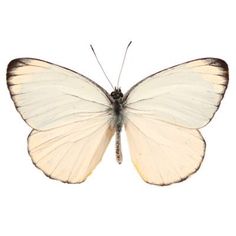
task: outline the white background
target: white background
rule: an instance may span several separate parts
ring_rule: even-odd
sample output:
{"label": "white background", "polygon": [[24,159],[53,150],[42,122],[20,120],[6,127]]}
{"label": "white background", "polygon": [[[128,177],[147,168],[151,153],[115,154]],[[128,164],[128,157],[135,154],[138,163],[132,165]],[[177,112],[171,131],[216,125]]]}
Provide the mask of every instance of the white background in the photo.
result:
{"label": "white background", "polygon": [[[200,235],[236,235],[236,178],[235,129],[236,115],[235,110],[236,92],[236,38],[235,29],[236,17],[234,1],[127,1],[88,1],[12,1],[8,0],[0,2],[0,124],[1,145],[0,150],[0,218],[0,235],[41,235],[115,235],[163,235],[191,236]],[[151,186],[143,182],[132,165],[124,131],[123,135],[123,147],[124,161],[121,166],[116,164],[113,139],[102,161],[90,177],[82,185],[70,185],[49,179],[33,165],[27,152],[27,136],[31,129],[24,122],[16,111],[10,98],[5,79],[6,68],[9,61],[17,57],[35,57],[56,63],[75,70],[89,77],[111,92],[110,87],[100,70],[88,45],[93,45],[109,76],[115,84],[125,47],[130,40],[134,41],[129,51],[121,82],[123,92],[141,79],[164,68],[189,60],[201,57],[218,57],[226,60],[230,69],[230,83],[221,107],[212,122],[201,131],[207,141],[207,149],[205,159],[199,171],[186,181],[166,187]]]}

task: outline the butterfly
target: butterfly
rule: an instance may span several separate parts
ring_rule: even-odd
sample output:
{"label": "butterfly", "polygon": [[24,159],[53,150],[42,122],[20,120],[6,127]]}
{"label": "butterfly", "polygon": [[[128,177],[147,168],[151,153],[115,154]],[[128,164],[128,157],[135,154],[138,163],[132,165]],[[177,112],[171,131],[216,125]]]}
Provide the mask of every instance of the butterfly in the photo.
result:
{"label": "butterfly", "polygon": [[29,58],[21,58],[10,61],[7,70],[7,82],[11,97],[17,110],[28,125],[33,129],[28,138],[28,150],[34,164],[49,177],[67,183],[81,183],[88,177],[100,161],[113,135],[115,135],[115,152],[118,163],[122,162],[120,135],[123,126],[127,135],[132,161],[142,179],[148,183],[162,186],[183,181],[198,170],[204,158],[206,144],[199,130],[210,122],[218,108],[226,90],[228,82],[228,66],[223,60],[215,58],[205,58],[189,61],[158,72],[140,81],[123,94],[118,85],[110,94],[104,89],[93,81],[81,74],[61,66],[37,59]]}

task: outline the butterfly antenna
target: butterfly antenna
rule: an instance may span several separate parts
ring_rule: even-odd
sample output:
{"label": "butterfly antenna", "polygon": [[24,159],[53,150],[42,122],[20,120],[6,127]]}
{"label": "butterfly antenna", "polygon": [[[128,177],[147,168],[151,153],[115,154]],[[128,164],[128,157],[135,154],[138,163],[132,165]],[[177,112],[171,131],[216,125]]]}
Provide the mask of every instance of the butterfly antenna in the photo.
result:
{"label": "butterfly antenna", "polygon": [[92,50],[99,65],[103,72],[109,83],[113,89],[114,91],[115,89],[108,77],[103,68],[98,58],[92,45],[90,45],[90,46]]}
{"label": "butterfly antenna", "polygon": [[127,52],[130,45],[131,45],[132,41],[130,41],[126,48],[125,52],[121,66],[121,67],[118,78],[117,85],[117,89],[119,87],[119,83],[122,71],[123,71],[124,64],[126,57]]}

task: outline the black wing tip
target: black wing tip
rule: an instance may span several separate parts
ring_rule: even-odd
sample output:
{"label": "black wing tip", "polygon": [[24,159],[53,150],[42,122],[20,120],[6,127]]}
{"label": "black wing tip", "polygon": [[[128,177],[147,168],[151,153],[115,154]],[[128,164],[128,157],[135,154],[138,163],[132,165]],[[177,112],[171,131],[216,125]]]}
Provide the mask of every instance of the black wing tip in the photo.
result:
{"label": "black wing tip", "polygon": [[225,70],[223,71],[228,71],[228,65],[224,60],[217,58],[209,58],[210,60],[210,65],[223,68]]}
{"label": "black wing tip", "polygon": [[16,58],[16,59],[11,60],[8,65],[8,69],[10,69],[16,67],[17,67],[17,65],[21,59],[20,58]]}
{"label": "black wing tip", "polygon": [[209,58],[210,62],[208,63],[212,66],[213,66],[221,68],[224,74],[223,74],[226,79],[228,80],[229,76],[229,70],[228,65],[224,60],[217,58]]}
{"label": "black wing tip", "polygon": [[225,81],[224,84],[227,89],[229,78],[229,68],[227,63],[223,60],[219,58],[208,58],[209,61],[210,59],[209,64],[209,65],[214,66],[220,68],[221,68],[222,72],[222,74],[220,74],[224,77]]}
{"label": "black wing tip", "polygon": [[13,68],[25,65],[26,64],[26,60],[29,60],[26,58],[17,58],[12,60],[11,60],[8,65],[8,70],[11,70]]}
{"label": "black wing tip", "polygon": [[16,68],[19,62],[19,59],[15,59],[11,61],[10,61],[7,67],[7,72],[6,76],[7,74],[7,79],[13,75],[12,72],[14,69],[15,68]]}
{"label": "black wing tip", "polygon": [[27,60],[29,60],[29,58],[18,58],[11,60],[8,65],[7,68],[7,79],[10,79],[8,78],[14,75],[13,71],[18,67],[25,66],[27,65]]}

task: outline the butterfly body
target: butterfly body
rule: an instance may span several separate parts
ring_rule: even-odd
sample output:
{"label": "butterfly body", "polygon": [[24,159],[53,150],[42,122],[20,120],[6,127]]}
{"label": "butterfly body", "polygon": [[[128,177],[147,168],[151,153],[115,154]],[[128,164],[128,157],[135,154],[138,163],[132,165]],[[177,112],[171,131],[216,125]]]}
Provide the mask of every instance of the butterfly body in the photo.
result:
{"label": "butterfly body", "polygon": [[116,159],[119,164],[121,164],[123,159],[122,157],[121,142],[120,135],[122,128],[124,119],[123,114],[124,105],[123,104],[123,93],[122,93],[120,88],[115,88],[115,89],[111,94],[111,96],[114,100],[112,104],[113,108],[114,123],[116,135],[115,148],[116,146]]}
{"label": "butterfly body", "polygon": [[115,134],[116,158],[118,163],[122,163],[121,142],[121,130],[124,125],[127,136],[132,161],[138,172],[145,182],[163,186],[182,181],[190,176],[198,170],[203,160],[205,152],[205,142],[199,130],[201,128],[210,122],[218,108],[223,97],[228,84],[228,66],[223,60],[216,58],[203,58],[183,63],[156,73],[140,81],[128,90],[124,95],[118,87],[110,94],[100,86],[90,79],[74,71],[43,60],[28,58],[19,58],[10,62],[7,69],[7,82],[11,97],[17,110],[25,121],[33,129],[28,138],[28,150],[34,164],[51,178],[69,183],[81,183],[88,177],[100,161],[111,139]]}

